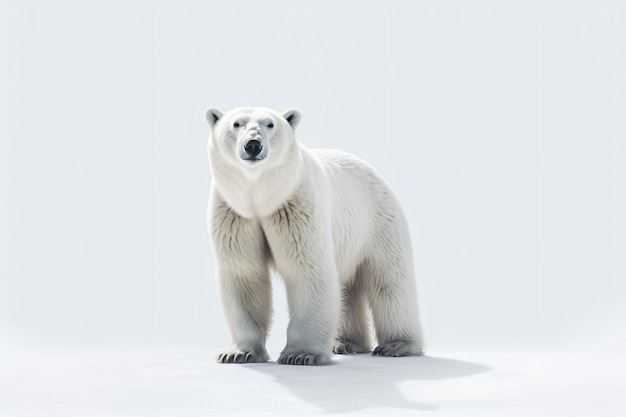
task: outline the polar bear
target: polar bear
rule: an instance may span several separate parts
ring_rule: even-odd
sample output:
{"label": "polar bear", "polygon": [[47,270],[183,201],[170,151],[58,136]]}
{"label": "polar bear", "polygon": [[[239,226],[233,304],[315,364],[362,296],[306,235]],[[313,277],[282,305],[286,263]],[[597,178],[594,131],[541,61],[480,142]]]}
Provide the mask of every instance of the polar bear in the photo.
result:
{"label": "polar bear", "polygon": [[421,355],[423,346],[410,239],[406,220],[398,202],[387,183],[370,165],[350,154],[341,151],[308,149],[295,139],[295,130],[302,117],[296,109],[282,113],[266,108],[237,108],[225,113],[210,108],[205,112],[211,131],[208,147],[212,176],[208,215],[208,225],[216,263],[216,274],[224,312],[232,334],[233,346],[217,358],[220,363],[264,362],[269,359],[265,344],[272,313],[270,272],[275,271],[283,278],[286,288],[290,319],[287,331],[287,342],[278,359],[279,364],[322,365],[330,363],[331,354],[370,352],[369,314],[372,320],[378,345],[373,351],[374,356],[398,356]]}

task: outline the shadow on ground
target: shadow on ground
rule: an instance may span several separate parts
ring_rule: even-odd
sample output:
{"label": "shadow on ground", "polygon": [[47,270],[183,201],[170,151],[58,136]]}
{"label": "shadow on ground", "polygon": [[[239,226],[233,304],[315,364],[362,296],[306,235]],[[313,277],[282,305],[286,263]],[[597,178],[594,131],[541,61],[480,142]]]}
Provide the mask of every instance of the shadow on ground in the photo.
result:
{"label": "shadow on ground", "polygon": [[489,367],[480,364],[451,359],[432,357],[381,358],[368,355],[341,356],[333,365],[324,367],[280,366],[274,363],[249,365],[249,369],[271,376],[288,391],[298,398],[328,412],[345,413],[371,408],[390,407],[420,410],[433,410],[439,408],[435,405],[411,401],[406,398],[400,388],[400,383],[414,381],[439,380],[472,376],[489,371]]}

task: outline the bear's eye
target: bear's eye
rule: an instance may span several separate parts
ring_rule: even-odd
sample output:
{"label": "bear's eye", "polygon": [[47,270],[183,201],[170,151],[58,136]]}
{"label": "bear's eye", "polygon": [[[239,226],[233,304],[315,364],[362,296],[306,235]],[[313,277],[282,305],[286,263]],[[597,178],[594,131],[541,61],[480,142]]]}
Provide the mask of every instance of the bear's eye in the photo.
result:
{"label": "bear's eye", "polygon": [[234,122],[233,126],[234,128],[238,128],[242,126],[241,125],[239,122]]}
{"label": "bear's eye", "polygon": [[274,125],[272,122],[269,122],[267,126],[267,127],[271,129],[272,127],[273,129]]}

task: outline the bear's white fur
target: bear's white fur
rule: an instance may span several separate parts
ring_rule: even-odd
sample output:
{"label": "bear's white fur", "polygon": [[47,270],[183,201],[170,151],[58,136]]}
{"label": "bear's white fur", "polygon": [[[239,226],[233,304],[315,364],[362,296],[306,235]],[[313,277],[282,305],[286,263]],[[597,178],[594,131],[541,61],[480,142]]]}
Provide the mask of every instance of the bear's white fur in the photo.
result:
{"label": "bear's white fur", "polygon": [[216,273],[223,306],[233,339],[232,348],[218,357],[221,363],[262,362],[269,359],[265,344],[272,314],[270,270],[276,270],[285,282],[290,316],[287,334],[287,343],[278,360],[282,364],[320,365],[329,363],[331,354],[371,352],[368,310],[373,320],[378,347],[372,353],[378,356],[421,355],[423,347],[409,232],[402,210],[387,183],[371,166],[354,156],[341,151],[307,149],[295,139],[295,129],[302,117],[296,109],[282,113],[266,108],[238,108],[223,114],[215,109],[206,110],[206,118],[211,128],[208,151],[213,176],[208,215],[209,227],[216,263]]}

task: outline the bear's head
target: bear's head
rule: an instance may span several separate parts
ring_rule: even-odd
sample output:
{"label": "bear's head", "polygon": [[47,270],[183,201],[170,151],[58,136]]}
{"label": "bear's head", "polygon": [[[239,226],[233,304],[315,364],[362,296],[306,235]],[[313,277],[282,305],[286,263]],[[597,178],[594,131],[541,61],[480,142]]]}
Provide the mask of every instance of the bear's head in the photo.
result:
{"label": "bear's head", "polygon": [[288,152],[293,150],[296,145],[294,131],[301,118],[299,111],[291,110],[282,113],[266,108],[237,108],[224,113],[212,108],[207,110],[205,116],[211,128],[211,137],[209,141],[209,156],[213,163],[226,163],[252,175],[261,171],[278,166],[285,161]]}

